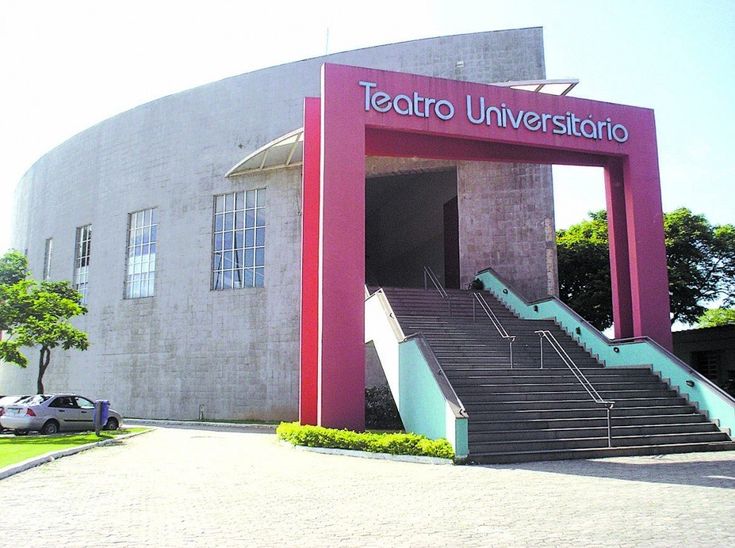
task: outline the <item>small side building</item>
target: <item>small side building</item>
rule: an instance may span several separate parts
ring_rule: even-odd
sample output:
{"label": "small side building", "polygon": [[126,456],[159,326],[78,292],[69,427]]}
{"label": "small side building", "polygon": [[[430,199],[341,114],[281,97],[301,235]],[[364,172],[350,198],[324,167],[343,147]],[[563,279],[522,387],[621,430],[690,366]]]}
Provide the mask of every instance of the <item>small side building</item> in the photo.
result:
{"label": "small side building", "polygon": [[711,380],[735,395],[735,324],[716,327],[693,329],[673,332],[674,351],[675,355]]}

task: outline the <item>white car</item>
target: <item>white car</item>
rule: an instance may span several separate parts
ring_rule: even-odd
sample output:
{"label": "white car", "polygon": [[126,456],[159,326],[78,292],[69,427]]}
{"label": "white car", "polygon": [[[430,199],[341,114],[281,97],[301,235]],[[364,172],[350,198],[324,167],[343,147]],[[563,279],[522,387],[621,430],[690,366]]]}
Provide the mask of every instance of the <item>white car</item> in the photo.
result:
{"label": "white car", "polygon": [[[30,396],[27,395],[9,395],[0,397],[0,418],[4,413],[6,407],[12,404],[17,403],[26,398]],[[2,426],[0,426],[0,431],[4,430]]]}
{"label": "white car", "polygon": [[[0,418],[0,425],[11,430],[18,435],[23,435],[31,431],[38,431],[44,434],[54,434],[61,431],[82,431],[94,429],[94,401],[78,395],[68,394],[49,395],[39,394],[25,399],[20,402],[7,406],[4,413]],[[113,430],[118,428],[122,423],[122,416],[110,408],[104,428]]]}

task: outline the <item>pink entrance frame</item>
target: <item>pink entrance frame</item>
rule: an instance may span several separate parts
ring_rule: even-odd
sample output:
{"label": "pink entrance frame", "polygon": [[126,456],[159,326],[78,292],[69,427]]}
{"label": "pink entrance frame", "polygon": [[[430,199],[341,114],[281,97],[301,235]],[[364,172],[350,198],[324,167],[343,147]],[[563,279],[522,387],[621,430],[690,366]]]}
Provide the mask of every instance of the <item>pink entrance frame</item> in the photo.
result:
{"label": "pink entrance frame", "polygon": [[[364,365],[365,155],[477,161],[495,161],[592,166],[604,167],[609,230],[615,338],[646,336],[671,349],[668,285],[654,115],[653,110],[563,96],[553,96],[494,86],[332,64],[322,66],[322,98],[306,98],[304,110],[304,138],[300,422],[360,430],[364,429]],[[623,144],[609,138],[597,139],[492,125],[470,123],[465,113],[467,97],[485,97],[486,106],[505,104],[514,111],[560,114],[573,113],[578,119],[609,120],[626,128],[629,135]],[[370,94],[382,91],[393,97],[402,94],[449,101],[456,108],[453,118],[443,120],[432,111],[428,117],[400,114],[394,109],[382,113],[366,103],[366,87],[359,82],[375,83]],[[408,100],[399,104],[405,114]]]}

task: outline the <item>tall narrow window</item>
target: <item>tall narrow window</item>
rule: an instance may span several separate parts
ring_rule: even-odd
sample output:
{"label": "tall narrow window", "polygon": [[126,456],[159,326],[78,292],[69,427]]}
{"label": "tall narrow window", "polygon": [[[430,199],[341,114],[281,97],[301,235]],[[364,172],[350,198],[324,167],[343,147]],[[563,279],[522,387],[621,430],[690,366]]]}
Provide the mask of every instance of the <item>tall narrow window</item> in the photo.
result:
{"label": "tall narrow window", "polygon": [[51,265],[53,246],[53,238],[47,238],[45,242],[45,250],[43,270],[43,280],[49,280],[51,276]]}
{"label": "tall narrow window", "polygon": [[129,299],[145,297],[150,297],[154,295],[156,265],[157,239],[157,207],[131,213],[129,217],[127,253],[127,266],[125,290],[125,297]]}
{"label": "tall narrow window", "polygon": [[264,287],[265,230],[265,188],[214,196],[214,224],[212,275],[212,289],[217,290],[248,287]]}
{"label": "tall narrow window", "polygon": [[87,304],[88,288],[88,274],[91,252],[91,247],[92,225],[90,224],[76,228],[76,235],[75,264],[73,282],[74,288],[82,294],[82,302]]}

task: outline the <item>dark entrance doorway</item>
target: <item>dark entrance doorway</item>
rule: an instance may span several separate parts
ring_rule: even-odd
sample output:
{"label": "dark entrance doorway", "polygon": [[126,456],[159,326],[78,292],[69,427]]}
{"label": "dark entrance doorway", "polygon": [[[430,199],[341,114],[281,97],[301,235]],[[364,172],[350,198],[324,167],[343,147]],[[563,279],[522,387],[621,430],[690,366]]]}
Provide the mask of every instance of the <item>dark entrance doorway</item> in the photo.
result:
{"label": "dark entrance doorway", "polygon": [[455,169],[449,170],[372,177],[366,180],[365,280],[369,286],[402,287],[423,287],[424,280],[423,271],[424,266],[430,267],[447,287],[459,287],[459,258],[457,196],[457,177]]}

